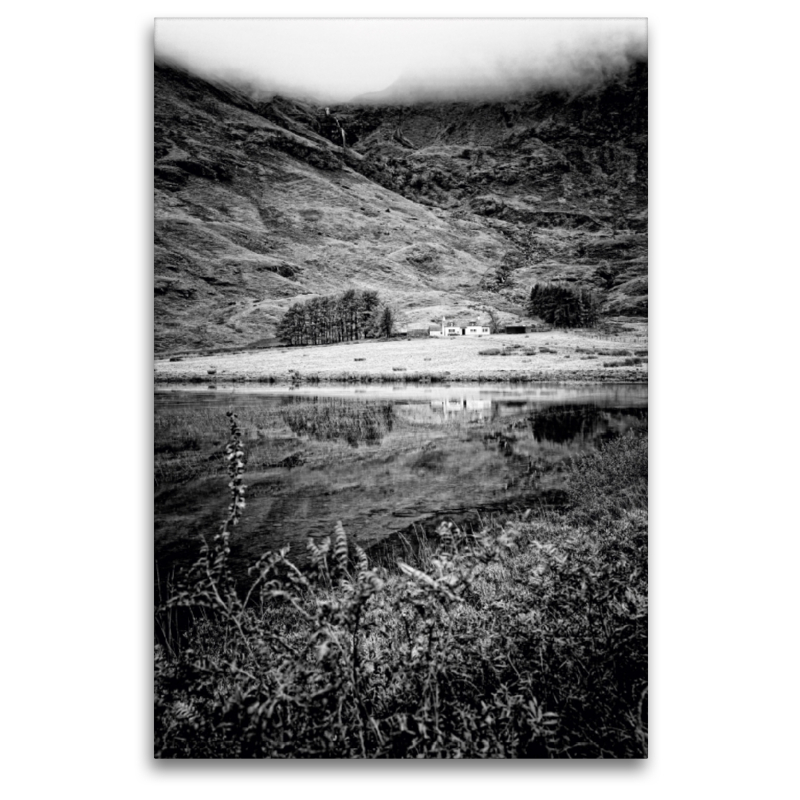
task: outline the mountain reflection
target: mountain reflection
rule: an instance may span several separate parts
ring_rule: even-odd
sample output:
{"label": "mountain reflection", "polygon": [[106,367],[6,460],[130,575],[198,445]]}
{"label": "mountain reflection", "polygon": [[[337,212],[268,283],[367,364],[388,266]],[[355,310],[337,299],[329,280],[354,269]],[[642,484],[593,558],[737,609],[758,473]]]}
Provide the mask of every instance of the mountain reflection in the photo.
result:
{"label": "mountain reflection", "polygon": [[513,508],[528,508],[562,490],[571,459],[603,441],[647,425],[647,388],[635,386],[571,387],[370,387],[365,393],[349,386],[288,388],[221,388],[214,392],[168,391],[156,392],[154,433],[155,529],[156,558],[161,575],[168,575],[178,565],[188,566],[196,556],[198,537],[219,528],[227,507],[226,410],[236,411],[242,429],[246,465],[247,511],[238,528],[232,558],[243,570],[266,550],[293,544],[296,557],[302,559],[307,538],[328,535],[340,519],[365,546],[432,519]]}

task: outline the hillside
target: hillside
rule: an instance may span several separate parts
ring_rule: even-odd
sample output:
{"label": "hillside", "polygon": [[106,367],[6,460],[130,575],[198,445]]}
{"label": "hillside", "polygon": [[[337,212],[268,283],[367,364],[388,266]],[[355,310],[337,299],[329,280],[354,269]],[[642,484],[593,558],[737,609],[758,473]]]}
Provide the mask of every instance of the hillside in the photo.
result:
{"label": "hillside", "polygon": [[[375,289],[396,307],[401,324],[422,327],[442,316],[486,320],[486,307],[496,308],[505,323],[525,318],[524,302],[534,281],[573,280],[597,288],[608,314],[647,316],[647,65],[639,64],[601,86],[493,100],[396,104],[363,102],[326,109],[280,96],[261,101],[223,83],[211,83],[168,65],[155,65],[155,278],[155,352],[162,354],[196,348],[249,346],[271,340],[280,316],[297,299],[350,287]],[[498,285],[493,277],[501,263],[507,266],[507,278]]]}

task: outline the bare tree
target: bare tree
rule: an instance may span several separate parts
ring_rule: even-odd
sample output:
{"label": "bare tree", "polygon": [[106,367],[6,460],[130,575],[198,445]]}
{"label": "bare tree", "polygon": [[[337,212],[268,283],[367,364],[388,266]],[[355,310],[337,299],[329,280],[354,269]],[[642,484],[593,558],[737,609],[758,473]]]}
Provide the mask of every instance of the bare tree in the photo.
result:
{"label": "bare tree", "polygon": [[488,307],[487,310],[490,320],[490,333],[494,334],[499,333],[500,329],[500,320],[498,315],[495,309]]}

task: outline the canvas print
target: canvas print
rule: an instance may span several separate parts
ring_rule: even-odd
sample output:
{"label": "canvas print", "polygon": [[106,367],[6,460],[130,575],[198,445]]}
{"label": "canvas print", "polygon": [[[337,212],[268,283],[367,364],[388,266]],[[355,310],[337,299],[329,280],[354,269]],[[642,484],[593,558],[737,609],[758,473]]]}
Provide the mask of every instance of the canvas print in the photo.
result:
{"label": "canvas print", "polygon": [[409,758],[642,759],[648,754],[648,24],[642,19],[161,19],[155,21],[154,111],[154,756],[161,759],[256,758],[319,759]]}

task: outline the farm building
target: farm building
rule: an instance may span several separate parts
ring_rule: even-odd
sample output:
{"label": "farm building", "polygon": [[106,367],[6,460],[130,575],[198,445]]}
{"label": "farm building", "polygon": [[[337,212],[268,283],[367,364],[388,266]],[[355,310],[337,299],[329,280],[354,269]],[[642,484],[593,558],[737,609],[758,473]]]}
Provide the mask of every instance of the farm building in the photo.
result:
{"label": "farm building", "polygon": [[509,334],[523,334],[537,332],[543,332],[552,330],[551,326],[540,324],[518,324],[516,325],[507,325],[504,329],[504,333]]}
{"label": "farm building", "polygon": [[429,335],[433,337],[466,336],[484,336],[490,334],[490,328],[486,326],[477,325],[472,321],[465,325],[457,324],[452,324],[448,325],[445,318],[442,318],[442,322],[440,328],[433,328],[429,329]]}

